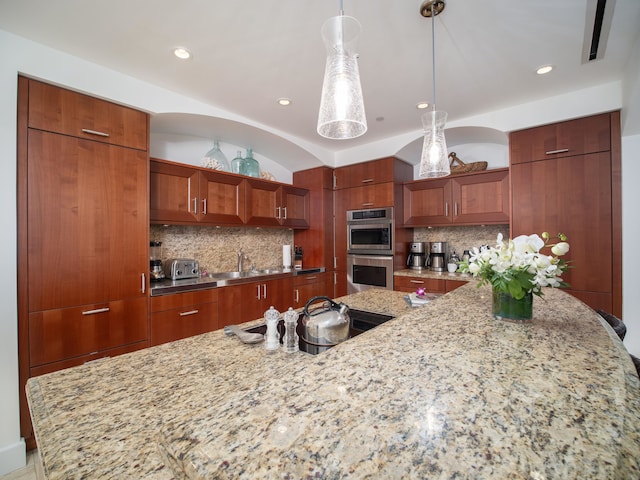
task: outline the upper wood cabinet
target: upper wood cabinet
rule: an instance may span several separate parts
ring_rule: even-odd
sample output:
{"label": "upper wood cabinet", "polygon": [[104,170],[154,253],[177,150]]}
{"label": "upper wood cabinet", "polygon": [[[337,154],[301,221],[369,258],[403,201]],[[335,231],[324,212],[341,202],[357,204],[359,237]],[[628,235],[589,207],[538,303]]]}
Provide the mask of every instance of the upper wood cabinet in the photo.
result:
{"label": "upper wood cabinet", "polygon": [[33,80],[29,80],[28,127],[137,149],[146,151],[148,147],[148,116],[143,112],[85,95]]}
{"label": "upper wood cabinet", "polygon": [[252,178],[246,180],[246,224],[260,226],[286,226],[304,228],[309,226],[310,204],[309,191],[305,189]]}
{"label": "upper wood cabinet", "polygon": [[504,224],[509,223],[509,169],[499,169],[488,171],[438,179],[409,182],[404,184],[404,226],[444,226],[454,224],[467,225],[490,224]]}
{"label": "upper wood cabinet", "polygon": [[607,151],[611,149],[610,130],[610,113],[602,114],[514,132],[510,133],[510,161],[512,165],[532,161]]}
{"label": "upper wood cabinet", "polygon": [[345,205],[347,210],[355,210],[376,208],[389,207],[393,207],[395,202],[395,185],[392,181],[387,183],[375,184],[350,188],[340,192],[345,199]]}
{"label": "upper wood cabinet", "polygon": [[335,169],[334,176],[334,189],[340,189],[358,187],[389,182],[402,182],[412,180],[413,168],[412,166],[393,157],[388,157],[380,159],[364,162]]}
{"label": "upper wood cabinet", "polygon": [[152,223],[196,223],[222,225],[243,225],[245,217],[245,183],[243,178],[237,175],[232,175],[153,159],[150,163],[150,219]]}

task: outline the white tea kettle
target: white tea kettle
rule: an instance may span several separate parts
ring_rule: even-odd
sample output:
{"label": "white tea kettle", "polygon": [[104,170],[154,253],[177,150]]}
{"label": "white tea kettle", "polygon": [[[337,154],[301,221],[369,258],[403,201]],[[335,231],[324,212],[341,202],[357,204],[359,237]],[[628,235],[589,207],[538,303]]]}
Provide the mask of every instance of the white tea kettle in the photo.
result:
{"label": "white tea kettle", "polygon": [[[317,296],[310,299],[306,304],[303,310],[302,327],[303,325],[303,340],[308,343],[321,346],[332,346],[348,339],[350,323],[349,307],[343,303],[337,303],[325,296]],[[312,311],[308,309],[317,300],[326,300],[323,304]]]}

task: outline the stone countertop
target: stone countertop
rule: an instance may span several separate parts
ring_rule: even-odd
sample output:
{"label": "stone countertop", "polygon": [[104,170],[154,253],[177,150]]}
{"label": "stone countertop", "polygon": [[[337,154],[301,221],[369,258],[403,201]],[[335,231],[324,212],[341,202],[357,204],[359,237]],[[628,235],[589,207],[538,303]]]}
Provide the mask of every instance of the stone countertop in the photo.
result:
{"label": "stone countertop", "polygon": [[469,274],[456,272],[452,273],[446,272],[435,272],[425,268],[420,270],[406,269],[395,271],[393,276],[407,276],[421,278],[426,278],[446,280],[451,280],[473,282],[478,280]]}
{"label": "stone countertop", "polygon": [[421,308],[407,309],[402,292],[371,290],[341,299],[354,308],[365,307],[401,316],[317,356],[279,352],[267,354],[261,345],[244,345],[221,330],[30,379],[26,390],[45,473],[49,479],[90,478],[192,478],[416,478],[531,479],[640,478],[640,383],[628,353],[611,328],[587,306],[560,290],[547,290],[544,299],[534,298],[534,321],[524,324],[493,320],[490,314],[491,290],[468,284]]}

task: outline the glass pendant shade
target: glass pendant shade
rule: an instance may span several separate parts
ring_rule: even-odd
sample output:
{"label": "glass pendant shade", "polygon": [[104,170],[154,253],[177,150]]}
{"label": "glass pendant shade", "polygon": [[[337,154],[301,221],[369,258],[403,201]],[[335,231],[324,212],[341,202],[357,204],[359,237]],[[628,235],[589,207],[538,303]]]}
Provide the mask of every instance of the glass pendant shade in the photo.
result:
{"label": "glass pendant shade", "polygon": [[424,131],[424,138],[419,173],[419,177],[435,178],[450,175],[450,167],[444,131],[447,117],[447,112],[433,110],[422,115],[422,119]]}
{"label": "glass pendant shade", "polygon": [[321,32],[327,51],[327,57],[317,128],[318,134],[325,138],[336,139],[349,139],[363,135],[367,130],[364,105],[355,48],[361,30],[360,23],[353,17],[341,15],[329,19],[323,24]]}

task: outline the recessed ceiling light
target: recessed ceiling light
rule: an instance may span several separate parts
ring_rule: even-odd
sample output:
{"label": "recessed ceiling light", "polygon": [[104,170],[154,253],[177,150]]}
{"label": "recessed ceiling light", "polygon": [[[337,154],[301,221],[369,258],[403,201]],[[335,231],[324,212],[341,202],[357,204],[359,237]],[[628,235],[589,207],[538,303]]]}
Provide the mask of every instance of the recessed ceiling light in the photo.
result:
{"label": "recessed ceiling light", "polygon": [[551,65],[545,65],[540,67],[536,70],[536,72],[537,74],[542,75],[550,72],[553,70],[553,66]]}
{"label": "recessed ceiling light", "polygon": [[284,106],[288,106],[293,102],[288,98],[279,98],[277,101],[279,105]]}
{"label": "recessed ceiling light", "polygon": [[185,60],[191,58],[191,53],[188,49],[181,47],[176,47],[173,52],[175,56],[181,59]]}
{"label": "recessed ceiling light", "polygon": [[417,109],[425,109],[429,107],[429,103],[427,102],[422,101],[422,102],[417,103],[416,106]]}

